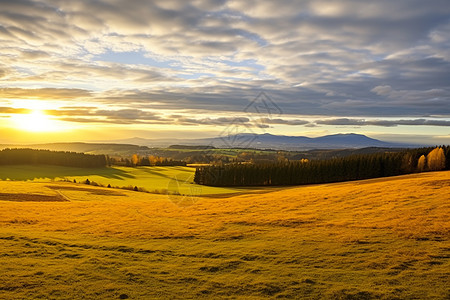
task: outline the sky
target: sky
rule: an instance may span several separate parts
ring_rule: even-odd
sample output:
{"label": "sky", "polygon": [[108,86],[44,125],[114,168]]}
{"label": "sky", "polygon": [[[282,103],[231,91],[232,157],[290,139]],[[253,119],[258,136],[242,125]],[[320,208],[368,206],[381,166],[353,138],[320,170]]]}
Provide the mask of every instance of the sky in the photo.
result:
{"label": "sky", "polygon": [[446,0],[380,0],[374,1],[346,0],[250,1],[200,0],[190,1],[158,0],[154,1],[132,0],[126,1],[0,0],[0,143],[21,143],[119,140],[136,137],[155,139],[214,137],[228,134],[237,128],[242,131],[311,137],[339,133],[358,133],[388,141],[450,144],[450,2]]}

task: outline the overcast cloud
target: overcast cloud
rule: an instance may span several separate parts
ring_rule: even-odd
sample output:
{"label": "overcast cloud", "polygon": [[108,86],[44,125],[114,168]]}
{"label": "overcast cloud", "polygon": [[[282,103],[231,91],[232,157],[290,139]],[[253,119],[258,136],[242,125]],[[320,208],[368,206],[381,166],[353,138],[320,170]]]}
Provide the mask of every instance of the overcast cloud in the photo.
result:
{"label": "overcast cloud", "polygon": [[[188,1],[163,0],[157,1],[132,0],[128,1],[0,0],[0,113],[21,113],[4,107],[12,99],[34,99],[38,97],[50,101],[67,101],[69,106],[87,105],[100,108],[94,110],[68,109],[52,113],[72,122],[107,122],[120,124],[132,122],[159,124],[224,124],[229,119],[184,116],[175,118],[160,115],[163,110],[196,110],[214,113],[241,112],[261,91],[265,91],[282,110],[284,117],[264,120],[268,127],[278,124],[309,127],[322,125],[391,126],[404,125],[449,126],[448,121],[428,120],[428,116],[450,117],[450,4],[448,0],[381,0],[368,2],[359,0],[249,1],[206,0]],[[288,115],[318,116],[316,121],[297,119]],[[395,117],[397,120],[385,121],[381,117]]]}

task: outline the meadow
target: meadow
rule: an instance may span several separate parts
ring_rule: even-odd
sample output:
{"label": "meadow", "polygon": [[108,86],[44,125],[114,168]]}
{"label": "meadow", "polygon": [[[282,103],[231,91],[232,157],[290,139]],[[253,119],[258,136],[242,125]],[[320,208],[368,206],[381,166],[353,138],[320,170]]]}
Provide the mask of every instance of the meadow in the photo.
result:
{"label": "meadow", "polygon": [[[26,165],[14,165],[10,166],[0,166],[0,180],[4,180],[45,182],[66,180],[68,181],[85,182],[86,179],[99,185],[117,187],[138,187],[152,193],[191,195],[208,195],[233,194],[254,191],[255,189],[243,188],[221,188],[198,185],[193,183],[195,168],[190,167],[174,166],[136,167],[122,167],[118,166],[103,168],[79,168],[56,166]],[[256,190],[263,191],[264,187]]]}
{"label": "meadow", "polygon": [[161,195],[90,186],[65,182],[40,182],[0,181],[0,299],[7,299],[211,299],[251,299],[272,298],[305,299],[449,299],[450,257],[450,171],[445,171],[341,183],[274,189],[262,194],[198,197],[188,206],[179,205],[180,196]]}

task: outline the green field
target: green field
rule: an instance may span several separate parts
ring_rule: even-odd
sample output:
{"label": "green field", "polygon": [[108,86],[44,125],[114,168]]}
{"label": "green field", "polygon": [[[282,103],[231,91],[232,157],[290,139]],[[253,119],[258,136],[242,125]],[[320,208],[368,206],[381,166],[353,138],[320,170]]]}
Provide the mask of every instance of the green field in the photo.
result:
{"label": "green field", "polygon": [[113,187],[119,187],[136,186],[150,192],[166,194],[166,192],[191,196],[198,196],[243,193],[241,192],[255,191],[255,189],[243,188],[228,188],[201,186],[193,183],[195,168],[178,166],[160,167],[113,167],[93,169],[85,168],[78,168],[55,166],[27,166],[23,165],[15,166],[0,166],[0,180],[29,181],[33,181],[37,182],[41,181],[64,180],[83,182],[87,179],[92,182],[105,186],[109,184]]}

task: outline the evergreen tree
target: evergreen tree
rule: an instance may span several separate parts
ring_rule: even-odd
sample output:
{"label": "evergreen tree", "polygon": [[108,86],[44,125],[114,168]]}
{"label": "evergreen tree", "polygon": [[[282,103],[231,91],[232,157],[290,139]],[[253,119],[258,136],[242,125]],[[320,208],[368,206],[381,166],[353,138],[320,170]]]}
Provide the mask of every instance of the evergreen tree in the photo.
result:
{"label": "evergreen tree", "polygon": [[[450,155],[449,147],[444,147],[437,148],[425,148],[406,150],[402,152],[370,154],[366,155],[355,155],[327,160],[305,161],[296,161],[280,160],[274,163],[235,163],[214,165],[197,168],[194,179],[196,183],[215,186],[242,186],[265,185],[291,185],[321,183],[363,179],[406,174],[416,171],[448,169],[448,160],[445,155]],[[413,162],[417,162],[417,168],[415,167]]]}

